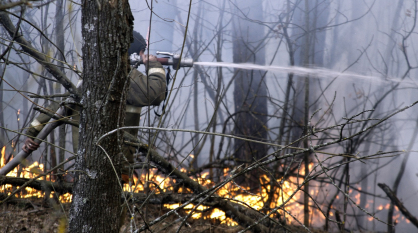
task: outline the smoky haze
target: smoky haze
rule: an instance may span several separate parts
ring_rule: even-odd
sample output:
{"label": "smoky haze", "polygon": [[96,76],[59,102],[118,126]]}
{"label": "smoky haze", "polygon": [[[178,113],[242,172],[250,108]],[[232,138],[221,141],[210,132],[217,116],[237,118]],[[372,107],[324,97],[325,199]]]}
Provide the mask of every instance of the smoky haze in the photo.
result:
{"label": "smoky haze", "polygon": [[[140,126],[190,130],[187,132],[177,132],[140,130],[138,138],[146,142],[155,137],[154,146],[158,152],[175,165],[185,169],[196,178],[197,171],[207,172],[214,182],[222,182],[225,168],[232,170],[243,164],[248,166],[258,160],[264,161],[289,153],[344,138],[341,142],[322,147],[316,151],[275,161],[236,181],[240,185],[247,186],[261,197],[262,186],[257,176],[262,173],[279,182],[302,173],[305,160],[312,165],[311,174],[320,173],[322,165],[335,168],[309,182],[310,204],[309,225],[337,232],[340,225],[325,219],[324,214],[335,222],[337,213],[346,218],[345,229],[356,231],[388,231],[388,226],[372,217],[387,222],[391,202],[377,184],[384,183],[397,191],[397,196],[414,216],[418,216],[417,158],[415,141],[418,125],[416,105],[374,126],[381,119],[417,101],[417,42],[416,23],[417,1],[409,0],[297,0],[193,1],[189,15],[189,2],[177,0],[137,1],[130,0],[130,4],[134,18],[134,29],[149,39],[149,53],[154,54],[158,51],[177,53],[194,60],[194,67],[184,67],[177,71],[171,67],[171,80],[168,86],[168,99],[159,107],[143,107]],[[50,96],[66,91],[47,70],[21,50],[16,42],[0,63],[1,82],[0,147],[6,146],[6,159],[19,152],[25,137],[18,134],[24,132],[37,114],[32,107],[49,105],[51,101],[61,102],[60,98],[28,98],[29,94]],[[54,4],[47,4],[39,8],[27,8],[24,12],[18,7],[10,9],[12,22],[15,26],[19,21],[18,15],[23,14],[26,21],[21,21],[20,32],[39,51],[48,55],[48,59],[62,68],[69,79],[76,85],[83,70],[81,48],[83,43],[80,6],[69,1],[63,1],[62,12],[64,43],[64,64],[59,57],[59,50],[52,42],[56,43],[57,10]],[[46,164],[46,169],[60,161],[60,149],[43,145],[28,159]],[[392,218],[398,232],[413,232],[417,229],[395,208]],[[56,130],[53,143],[59,145],[58,138],[65,138],[65,158],[71,157],[72,148],[71,127],[66,125],[64,137]],[[0,55],[8,50],[12,37],[0,26],[1,42]],[[267,143],[267,145],[207,134],[203,132],[215,132]],[[304,224],[304,211],[290,213]],[[304,202],[302,188],[298,202],[303,208]],[[347,191],[352,201],[345,200],[343,190]],[[280,152],[278,144],[288,146]],[[349,140],[344,139],[367,129]],[[316,134],[298,140],[311,132]],[[138,69],[145,73],[144,65]]]}

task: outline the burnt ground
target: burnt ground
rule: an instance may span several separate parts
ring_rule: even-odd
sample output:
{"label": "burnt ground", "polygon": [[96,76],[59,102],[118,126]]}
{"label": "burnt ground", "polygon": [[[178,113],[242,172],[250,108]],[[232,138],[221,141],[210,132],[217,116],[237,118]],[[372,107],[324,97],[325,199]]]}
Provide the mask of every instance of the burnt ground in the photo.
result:
{"label": "burnt ground", "polygon": [[[66,232],[67,219],[70,203],[52,206],[48,204],[41,198],[33,198],[19,199],[15,198],[7,203],[0,204],[0,233],[29,232],[61,232]],[[187,221],[186,226],[183,226],[181,232],[195,233],[199,232],[206,233],[236,233],[244,228],[237,226],[229,226],[221,224],[215,220],[206,220],[202,219],[194,220],[192,219]],[[152,232],[157,233],[157,232],[172,233],[176,232],[180,224],[176,222],[178,216],[171,216],[156,226],[152,227]],[[168,210],[160,206],[154,205],[149,205],[146,209],[148,215],[153,219],[161,215]],[[130,221],[129,216],[126,216],[125,223],[121,228],[121,232],[130,232]],[[135,222],[137,227],[143,224],[141,216],[135,213]],[[307,232],[300,227],[292,226],[287,226],[293,232]],[[312,232],[319,233],[323,231],[313,229]],[[186,213],[179,212],[180,216],[186,216]]]}

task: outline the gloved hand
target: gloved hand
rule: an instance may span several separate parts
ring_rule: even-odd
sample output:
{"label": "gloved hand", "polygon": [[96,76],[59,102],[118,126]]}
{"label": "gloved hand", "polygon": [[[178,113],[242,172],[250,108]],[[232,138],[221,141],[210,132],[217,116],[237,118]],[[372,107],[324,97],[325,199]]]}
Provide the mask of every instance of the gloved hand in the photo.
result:
{"label": "gloved hand", "polygon": [[22,145],[22,150],[26,152],[27,153],[31,153],[33,151],[37,150],[39,148],[39,144],[35,142],[30,138],[27,138],[25,141],[23,147]]}
{"label": "gloved hand", "polygon": [[143,50],[142,52],[141,50],[139,54],[141,57],[144,65],[145,63],[145,66],[148,62],[148,59],[150,62],[154,62],[157,61],[157,57],[153,55],[148,55],[144,54]]}

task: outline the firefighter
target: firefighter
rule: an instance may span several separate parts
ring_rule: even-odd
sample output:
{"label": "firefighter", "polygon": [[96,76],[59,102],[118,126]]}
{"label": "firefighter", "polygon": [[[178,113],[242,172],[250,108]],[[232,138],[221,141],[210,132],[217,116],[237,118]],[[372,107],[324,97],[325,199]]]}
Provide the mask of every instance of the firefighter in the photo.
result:
{"label": "firefighter", "polygon": [[[133,31],[134,41],[130,46],[128,51],[129,55],[136,53],[140,55],[145,65],[148,65],[148,77],[137,70],[133,68],[130,72],[130,86],[127,97],[126,104],[125,126],[138,126],[140,121],[141,107],[152,105],[158,106],[165,99],[166,83],[165,71],[160,62],[158,62],[156,57],[152,55],[145,55],[144,53],[147,45],[140,33]],[[29,153],[37,149],[40,146],[32,140],[31,137],[36,137],[43,127],[51,118],[45,114],[40,114],[37,118],[33,120],[30,127],[25,133],[29,136],[26,140],[22,148],[25,152]],[[134,162],[134,158],[135,148],[131,146],[123,146],[124,162],[124,166]],[[78,152],[78,145],[79,135],[78,128],[73,127],[73,148],[74,152]],[[122,171],[122,180],[127,183],[129,179],[129,171],[125,167]],[[59,106],[57,103],[53,103],[46,108],[52,112],[58,111]],[[79,121],[79,114],[76,108],[71,115],[74,120]],[[138,134],[138,129],[128,129],[125,131],[135,136]]]}

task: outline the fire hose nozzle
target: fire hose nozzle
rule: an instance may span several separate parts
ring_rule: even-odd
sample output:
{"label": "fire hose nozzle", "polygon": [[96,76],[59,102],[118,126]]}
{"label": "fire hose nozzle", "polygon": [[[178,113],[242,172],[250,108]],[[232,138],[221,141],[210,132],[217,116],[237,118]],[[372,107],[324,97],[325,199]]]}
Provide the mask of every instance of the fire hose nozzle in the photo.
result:
{"label": "fire hose nozzle", "polygon": [[[161,52],[157,51],[157,55],[164,55],[169,57],[159,58],[157,58],[157,62],[158,61],[163,65],[172,65],[173,69],[178,69],[181,67],[193,67],[193,63],[194,63],[193,59],[188,58],[180,59],[180,55],[178,54],[171,53],[167,52]],[[140,56],[135,53],[134,53],[129,56],[130,61],[130,64],[135,67],[137,67],[141,64],[143,64],[143,62],[141,56]]]}
{"label": "fire hose nozzle", "polygon": [[[157,55],[162,55],[169,56],[167,61],[168,65],[172,65],[173,69],[178,69],[181,67],[193,67],[193,63],[194,63],[193,59],[189,58],[186,58],[180,59],[180,54],[176,54],[174,53],[157,51]],[[164,65],[162,62],[160,63]]]}

